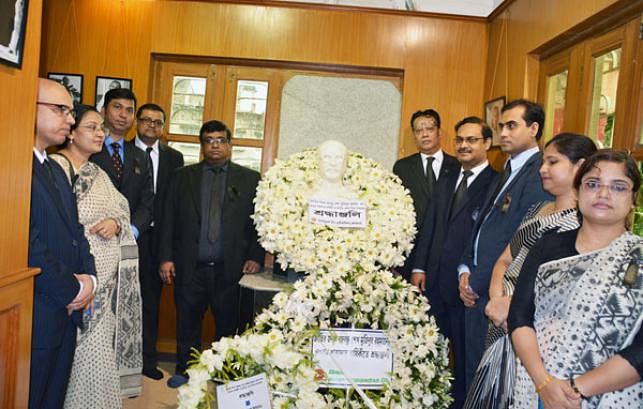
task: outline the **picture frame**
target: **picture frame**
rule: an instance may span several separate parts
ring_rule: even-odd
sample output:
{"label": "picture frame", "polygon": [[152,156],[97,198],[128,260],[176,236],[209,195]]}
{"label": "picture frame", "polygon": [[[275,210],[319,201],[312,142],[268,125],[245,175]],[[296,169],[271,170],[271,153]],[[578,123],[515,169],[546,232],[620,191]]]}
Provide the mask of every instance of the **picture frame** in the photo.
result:
{"label": "picture frame", "polygon": [[56,81],[60,83],[65,87],[72,97],[74,105],[78,105],[82,104],[83,86],[83,74],[65,73],[60,73],[50,72],[47,74],[47,78]]}
{"label": "picture frame", "polygon": [[0,62],[9,66],[20,69],[22,65],[27,20],[28,4],[28,0],[9,0],[0,2]]}
{"label": "picture frame", "polygon": [[485,121],[490,128],[491,128],[493,132],[492,143],[491,147],[496,147],[500,145],[500,130],[498,124],[500,120],[501,111],[502,107],[506,104],[506,97],[502,96],[491,100],[486,102],[484,106],[485,116]]}
{"label": "picture frame", "polygon": [[105,93],[111,89],[120,88],[132,89],[132,79],[114,77],[110,77],[96,76],[95,99],[95,107],[99,112],[103,107],[104,103],[104,99]]}

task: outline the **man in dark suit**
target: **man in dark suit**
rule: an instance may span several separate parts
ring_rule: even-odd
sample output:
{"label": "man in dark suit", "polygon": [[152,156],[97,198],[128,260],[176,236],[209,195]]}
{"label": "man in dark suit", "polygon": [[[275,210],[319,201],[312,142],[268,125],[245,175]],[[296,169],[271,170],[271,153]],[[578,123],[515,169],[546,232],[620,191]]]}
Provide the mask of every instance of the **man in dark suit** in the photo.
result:
{"label": "man in dark suit", "polygon": [[137,240],[141,234],[148,230],[152,222],[154,201],[153,184],[152,176],[147,155],[135,146],[133,141],[125,142],[124,138],[131,127],[133,123],[136,106],[136,98],[132,91],[124,88],[110,89],[105,95],[104,104],[102,111],[108,131],[106,135],[102,151],[91,156],[90,160],[100,166],[109,176],[115,186],[128,201],[131,217],[132,230]]}
{"label": "man in dark suit", "polygon": [[210,121],[203,124],[199,135],[204,160],[197,164],[184,167],[175,171],[170,183],[161,227],[160,252],[160,273],[165,284],[174,281],[174,293],[177,312],[177,358],[176,373],[168,381],[169,387],[177,387],[187,382],[186,370],[192,347],[201,350],[201,322],[208,305],[214,313],[216,329],[216,338],[233,335],[238,328],[239,280],[244,273],[258,273],[264,258],[264,251],[259,244],[251,216],[254,211],[253,202],[260,177],[257,172],[231,162],[231,132],[221,121]]}
{"label": "man in dark suit", "polygon": [[96,285],[94,260],[90,252],[83,228],[79,223],[75,196],[63,171],[57,164],[47,158],[46,148],[63,143],[74,123],[71,96],[61,84],[50,80],[39,79],[32,179],[28,265],[41,268],[41,273],[35,278],[29,404],[29,408],[61,408],[63,405],[76,345],[77,328],[82,326],[82,310],[89,305]]}
{"label": "man in dark suit", "polygon": [[[441,139],[440,116],[434,109],[419,110],[413,114],[410,121],[413,133],[419,152],[398,160],[394,165],[393,172],[400,177],[402,183],[410,192],[413,201],[416,214],[416,225],[418,233],[416,234],[415,243],[417,243],[424,218],[425,211],[437,192],[437,185],[454,174],[457,179],[457,173],[460,166],[456,158],[443,152],[440,146]],[[405,279],[409,277],[411,269],[414,265],[415,249],[407,258],[401,272]]]}
{"label": "man in dark suit", "polygon": [[452,394],[455,399],[451,409],[462,408],[466,392],[464,374],[464,324],[463,319],[464,307],[459,297],[457,268],[489,189],[494,184],[497,174],[489,165],[486,152],[490,149],[493,134],[492,130],[482,119],[475,117],[466,117],[455,125],[456,156],[461,164],[460,171],[440,185],[438,194],[427,210],[415,258],[415,266],[411,275],[411,282],[422,290],[427,297],[431,306],[430,313],[435,316],[438,327],[449,338],[454,357],[454,385]]}
{"label": "man in dark suit", "polygon": [[160,262],[158,258],[159,227],[156,222],[160,223],[170,177],[173,171],[184,164],[183,155],[178,151],[166,145],[159,143],[165,122],[165,112],[158,104],[148,103],[139,107],[136,116],[136,123],[137,135],[134,142],[136,147],[142,150],[148,156],[152,172],[154,191],[154,198],[153,219],[148,230],[140,234],[138,242],[139,252],[139,268],[143,309],[143,375],[156,380],[163,378],[163,374],[157,367],[158,360],[156,346],[158,336],[159,314],[159,307],[162,285],[158,267]]}
{"label": "man in dark suit", "polygon": [[465,352],[465,367],[467,388],[471,382],[484,351],[484,343],[489,323],[484,310],[489,298],[489,285],[493,266],[511,238],[529,208],[539,201],[552,200],[551,196],[543,190],[539,169],[542,164],[542,156],[539,150],[538,141],[542,134],[544,122],[544,112],[541,106],[528,100],[520,99],[509,103],[502,108],[502,116],[499,125],[501,132],[501,150],[510,155],[494,189],[490,190],[458,269],[459,273],[459,294],[466,308],[464,314],[466,347]]}

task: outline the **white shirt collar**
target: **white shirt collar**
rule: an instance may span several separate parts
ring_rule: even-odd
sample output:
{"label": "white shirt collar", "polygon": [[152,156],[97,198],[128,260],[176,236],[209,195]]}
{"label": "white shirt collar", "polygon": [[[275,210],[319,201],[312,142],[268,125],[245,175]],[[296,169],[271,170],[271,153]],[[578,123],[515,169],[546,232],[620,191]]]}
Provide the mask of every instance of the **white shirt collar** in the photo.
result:
{"label": "white shirt collar", "polygon": [[539,146],[534,147],[529,149],[522,152],[515,156],[510,158],[512,174],[517,172],[533,155],[539,153]]}
{"label": "white shirt collar", "polygon": [[[485,160],[485,161],[469,170],[473,173],[472,174],[469,180],[471,181],[481,173],[489,164],[488,160]],[[463,174],[464,170],[465,169],[461,169],[461,175]]]}
{"label": "white shirt collar", "polygon": [[[138,134],[135,138],[135,146],[144,151],[146,151],[146,150],[149,146],[142,141],[139,137]],[[157,139],[151,147],[153,152],[158,153],[159,149],[159,140]]]}
{"label": "white shirt collar", "polygon": [[444,157],[443,151],[440,149],[431,155],[428,155],[424,153],[420,152],[422,159],[422,160],[424,164],[429,156],[433,157],[435,162],[441,163]]}
{"label": "white shirt collar", "polygon": [[47,155],[46,151],[42,152],[42,153],[39,151],[34,147],[33,146],[33,151],[38,161],[42,164],[47,159]]}

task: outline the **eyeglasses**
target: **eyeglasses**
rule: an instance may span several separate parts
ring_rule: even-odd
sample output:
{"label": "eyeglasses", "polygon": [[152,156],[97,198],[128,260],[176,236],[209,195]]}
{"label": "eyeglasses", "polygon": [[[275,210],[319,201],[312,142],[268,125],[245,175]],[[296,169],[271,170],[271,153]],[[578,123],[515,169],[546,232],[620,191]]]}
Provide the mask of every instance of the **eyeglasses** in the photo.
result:
{"label": "eyeglasses", "polygon": [[616,182],[607,184],[602,184],[595,180],[586,180],[581,183],[581,189],[587,192],[592,193],[596,193],[600,191],[604,187],[608,188],[611,194],[620,195],[630,192],[633,188],[628,185],[629,184]]}
{"label": "eyeglasses", "polygon": [[151,127],[153,126],[158,127],[163,127],[164,123],[164,121],[160,120],[154,120],[148,117],[144,117],[142,118],[138,118],[138,120],[145,124],[145,125]]}
{"label": "eyeglasses", "polygon": [[72,108],[69,107],[63,104],[57,104],[45,102],[37,101],[36,104],[38,105],[42,105],[46,106],[54,111],[60,115],[65,116],[69,115],[73,118],[75,118],[75,114]]}
{"label": "eyeglasses", "polygon": [[453,140],[456,145],[460,145],[465,142],[467,142],[467,144],[471,145],[476,143],[476,141],[484,139],[484,137],[455,137]]}
{"label": "eyeglasses", "polygon": [[95,133],[99,131],[106,134],[108,130],[104,125],[104,124],[99,125],[97,124],[89,124],[85,125],[80,125],[77,127],[86,129],[92,132],[93,133]]}
{"label": "eyeglasses", "polygon": [[227,139],[223,137],[219,137],[215,138],[206,138],[201,142],[205,145],[224,145],[228,143]]}

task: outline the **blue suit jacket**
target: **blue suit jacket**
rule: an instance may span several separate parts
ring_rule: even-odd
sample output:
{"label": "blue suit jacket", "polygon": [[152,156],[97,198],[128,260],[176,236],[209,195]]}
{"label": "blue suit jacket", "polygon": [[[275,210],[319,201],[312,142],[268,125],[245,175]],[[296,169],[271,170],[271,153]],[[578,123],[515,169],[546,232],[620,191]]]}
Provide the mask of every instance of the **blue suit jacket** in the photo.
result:
{"label": "blue suit jacket", "polygon": [[[68,320],[73,319],[77,325],[81,325],[81,311],[75,311],[70,318],[65,307],[75,298],[80,288],[79,283],[73,274],[80,273],[95,274],[95,265],[82,226],[78,221],[76,198],[62,169],[54,162],[50,160],[56,185],[52,187],[46,169],[34,155],[32,166],[32,181],[28,262],[30,266],[41,268],[41,273],[35,277],[32,348],[54,348],[60,345]],[[56,197],[56,186],[59,192],[59,200]]]}
{"label": "blue suit jacket", "polygon": [[461,304],[458,294],[458,279],[457,266],[470,239],[472,231],[481,211],[490,188],[496,185],[497,174],[489,165],[476,178],[468,188],[464,197],[457,207],[451,213],[451,208],[456,186],[457,179],[452,180],[448,185],[441,186],[440,193],[427,211],[420,240],[417,247],[416,263],[414,268],[423,269],[426,273],[426,284],[427,292],[437,288],[443,301],[449,304]]}
{"label": "blue suit jacket", "polygon": [[[493,194],[497,188],[490,189],[486,199],[484,208],[479,217],[461,261],[470,268],[471,274],[469,281],[470,287],[481,297],[475,305],[479,308],[484,308],[488,295],[489,284],[493,267],[500,255],[504,250],[529,208],[536,202],[553,200],[552,196],[543,189],[539,170],[542,164],[542,155],[540,152],[530,157],[499,197],[495,204]],[[480,232],[478,241],[477,260],[477,266],[473,262],[473,247],[478,232]]]}

